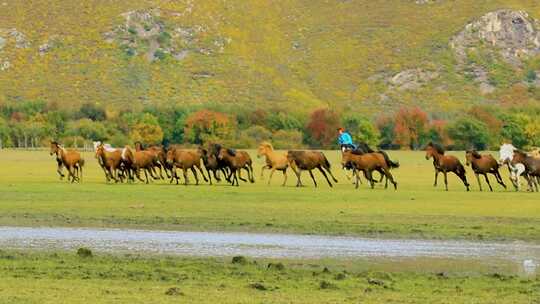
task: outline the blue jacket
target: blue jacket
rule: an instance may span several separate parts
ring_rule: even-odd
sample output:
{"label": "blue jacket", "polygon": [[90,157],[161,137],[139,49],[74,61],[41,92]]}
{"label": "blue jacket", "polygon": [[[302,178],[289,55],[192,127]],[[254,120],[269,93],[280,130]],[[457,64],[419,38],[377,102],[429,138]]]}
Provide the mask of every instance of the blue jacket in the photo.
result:
{"label": "blue jacket", "polygon": [[353,145],[353,141],[351,136],[348,132],[344,132],[339,136],[338,141],[340,145]]}

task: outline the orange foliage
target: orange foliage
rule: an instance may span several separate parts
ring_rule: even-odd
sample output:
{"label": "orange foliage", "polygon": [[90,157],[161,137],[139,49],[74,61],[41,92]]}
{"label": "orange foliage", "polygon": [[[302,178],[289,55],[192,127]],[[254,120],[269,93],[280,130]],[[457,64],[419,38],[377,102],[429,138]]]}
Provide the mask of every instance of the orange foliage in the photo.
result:
{"label": "orange foliage", "polygon": [[331,110],[323,108],[324,109],[319,109],[312,112],[310,119],[306,127],[307,131],[311,137],[315,141],[312,143],[326,147],[330,146],[337,138],[337,132],[336,130],[340,125],[339,115],[335,112]]}
{"label": "orange foliage", "polygon": [[395,123],[394,131],[395,135],[395,143],[399,145],[403,148],[417,148],[420,144],[421,137],[426,134],[428,127],[428,119],[427,114],[418,107],[408,108],[402,107],[394,117]]}

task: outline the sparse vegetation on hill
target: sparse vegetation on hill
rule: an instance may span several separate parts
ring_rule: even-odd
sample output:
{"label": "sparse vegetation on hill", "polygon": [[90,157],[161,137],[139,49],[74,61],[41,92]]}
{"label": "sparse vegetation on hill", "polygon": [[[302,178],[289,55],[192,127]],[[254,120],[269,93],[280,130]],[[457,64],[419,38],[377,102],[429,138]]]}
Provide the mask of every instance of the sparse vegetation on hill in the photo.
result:
{"label": "sparse vegetation on hill", "polygon": [[[31,145],[54,136],[76,144],[88,139],[79,126],[99,131],[103,123],[107,132],[96,137],[119,143],[130,140],[143,116],[153,115],[162,130],[164,141],[184,141],[185,120],[196,111],[207,110],[227,115],[236,127],[231,141],[249,143],[237,137],[254,122],[249,120],[250,112],[260,108],[268,117],[255,123],[274,134],[278,132],[301,133],[303,145],[327,145],[306,129],[315,110],[327,109],[339,115],[342,125],[348,112],[358,114],[373,124],[381,113],[389,115],[418,107],[440,126],[476,106],[491,108],[508,107],[516,109],[538,107],[540,62],[538,45],[540,4],[523,0],[468,1],[311,1],[295,0],[274,2],[218,1],[97,1],[39,0],[25,1],[3,0],[0,12],[0,104],[2,111],[0,126],[8,125],[12,133],[0,132],[4,145]],[[538,124],[537,118],[524,110],[522,116],[504,122],[520,121],[519,126],[534,133]],[[104,118],[78,117],[75,113],[88,104],[103,112]],[[29,104],[42,104],[40,111],[11,111]],[[388,144],[401,145],[404,140],[392,138]],[[490,129],[494,138],[506,137]],[[49,128],[37,137],[38,129]],[[498,112],[517,112],[504,108]],[[534,145],[529,139],[524,145]]]}

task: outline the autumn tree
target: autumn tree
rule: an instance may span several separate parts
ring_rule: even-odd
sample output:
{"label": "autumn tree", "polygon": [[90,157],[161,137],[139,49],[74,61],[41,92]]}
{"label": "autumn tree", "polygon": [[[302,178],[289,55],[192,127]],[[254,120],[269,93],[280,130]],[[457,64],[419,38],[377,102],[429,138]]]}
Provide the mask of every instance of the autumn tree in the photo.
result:
{"label": "autumn tree", "polygon": [[184,133],[185,139],[194,144],[201,144],[207,141],[230,139],[234,137],[234,133],[236,129],[236,121],[226,114],[207,110],[200,110],[189,115],[186,120],[185,123]]}
{"label": "autumn tree", "polygon": [[394,118],[394,123],[395,143],[399,145],[403,148],[418,149],[422,145],[428,130],[428,120],[427,113],[417,107],[409,108],[402,107],[396,114]]}
{"label": "autumn tree", "polygon": [[306,127],[307,135],[310,137],[310,144],[326,148],[331,147],[335,142],[337,137],[337,133],[336,129],[340,127],[340,122],[339,115],[335,112],[328,109],[324,108],[313,111],[310,117],[309,121]]}

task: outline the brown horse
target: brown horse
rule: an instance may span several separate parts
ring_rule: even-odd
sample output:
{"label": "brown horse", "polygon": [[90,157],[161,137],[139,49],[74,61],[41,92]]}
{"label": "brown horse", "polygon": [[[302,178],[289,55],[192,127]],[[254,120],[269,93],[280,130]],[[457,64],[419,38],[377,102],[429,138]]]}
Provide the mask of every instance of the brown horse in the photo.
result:
{"label": "brown horse", "polygon": [[253,175],[252,160],[248,153],[244,151],[236,151],[232,149],[227,149],[222,147],[219,152],[218,159],[224,161],[224,162],[230,170],[228,178],[232,185],[239,186],[239,179],[245,182],[248,181],[241,177],[241,170],[244,169],[247,171],[249,182],[254,183],[255,181]]}
{"label": "brown horse", "polygon": [[276,170],[282,171],[284,176],[284,180],[282,186],[286,186],[287,176],[286,172],[289,166],[289,164],[286,153],[275,152],[271,143],[267,142],[262,142],[258,148],[257,157],[265,156],[266,160],[266,164],[262,167],[261,172],[261,180],[263,177],[263,173],[265,169],[270,169],[271,171],[268,181],[269,186],[273,175]]}
{"label": "brown horse", "polygon": [[[399,164],[390,160],[387,155],[378,152],[368,153],[354,153],[351,151],[346,150],[342,152],[342,164],[345,166],[351,166],[353,169],[353,176],[356,176],[355,188],[359,187],[359,179],[358,171],[363,171],[365,177],[370,183],[372,190],[375,182],[372,175],[373,171],[378,171],[386,178],[388,184],[388,179],[392,183],[397,191],[397,183],[390,172],[390,168],[394,168],[399,166]],[[387,188],[386,184],[385,188]]]}
{"label": "brown horse", "polygon": [[107,180],[111,179],[118,183],[121,179],[119,172],[122,168],[122,151],[117,149],[113,151],[107,151],[102,143],[96,147],[96,157],[101,165],[105,171],[106,176]]}
{"label": "brown horse", "polygon": [[489,187],[490,191],[493,191],[492,187],[490,184],[487,174],[493,174],[495,177],[497,182],[501,185],[506,189],[507,188],[503,181],[501,176],[499,172],[499,165],[493,156],[489,154],[485,155],[480,155],[477,151],[473,150],[467,150],[466,153],[466,165],[471,166],[475,174],[479,187],[480,191],[483,191],[479,175],[483,175]]}
{"label": "brown horse", "polygon": [[525,171],[524,173],[529,185],[529,188],[532,192],[534,188],[537,192],[539,191],[538,184],[538,180],[540,176],[540,159],[538,158],[527,155],[524,151],[516,150],[513,155],[512,164],[522,163],[525,167]]}
{"label": "brown horse", "polygon": [[[68,180],[71,176],[71,181],[72,183],[76,181],[82,182],[83,171],[84,161],[81,156],[79,152],[74,150],[67,150],[58,143],[54,141],[51,141],[50,146],[50,155],[56,154],[57,162],[59,165],[59,159],[63,166],[67,168],[68,172]],[[61,168],[60,164],[58,168],[58,172],[62,177]]]}
{"label": "brown horse", "polygon": [[[154,168],[157,158],[154,154],[147,151],[134,151],[130,146],[126,146],[121,155],[125,165],[128,171],[128,175],[131,181],[132,179],[132,174],[136,176],[139,180],[149,185],[148,173],[153,179],[159,179],[154,174]],[[145,180],[142,179],[140,175],[140,170],[142,169],[145,175]]]}
{"label": "brown horse", "polygon": [[169,175],[166,166],[165,167],[166,161],[166,153],[162,147],[160,146],[154,146],[144,147],[144,145],[140,142],[136,142],[135,145],[135,150],[138,151],[145,151],[149,153],[150,154],[154,155],[155,159],[153,166],[159,170],[159,176],[161,179],[165,179],[163,175],[163,170],[165,170],[168,177]]}
{"label": "brown horse", "polygon": [[330,169],[331,166],[325,155],[321,152],[317,151],[300,151],[287,151],[287,157],[288,161],[291,168],[297,176],[297,187],[303,186],[301,180],[301,176],[302,170],[308,170],[312,179],[314,183],[315,187],[317,187],[317,183],[313,175],[312,170],[317,169],[321,172],[327,181],[330,187],[334,187],[328,178],[327,173],[331,176],[334,182],[337,183],[337,179],[333,175]]}
{"label": "brown horse", "polygon": [[198,152],[201,154],[204,166],[207,172],[210,185],[212,185],[212,173],[215,180],[221,183],[221,179],[218,172],[222,172],[225,177],[228,173],[226,172],[224,167],[220,165],[220,162],[216,155],[210,152],[202,146],[198,146]]}
{"label": "brown horse", "polygon": [[175,148],[170,148],[167,153],[167,161],[168,165],[172,166],[172,175],[178,185],[178,179],[176,171],[177,167],[178,168],[182,169],[184,178],[184,184],[188,185],[189,181],[188,180],[187,170],[190,169],[194,176],[196,181],[196,185],[200,184],[196,169],[200,172],[204,180],[204,181],[208,181],[201,167],[201,162],[202,154],[197,150],[187,150]]}
{"label": "brown horse", "polygon": [[430,142],[426,147],[426,156],[425,154],[426,161],[433,157],[433,163],[435,170],[435,179],[434,186],[437,186],[437,181],[438,173],[441,172],[444,174],[445,188],[447,192],[448,190],[447,172],[452,172],[456,174],[463,182],[466,187],[467,191],[469,191],[470,184],[467,181],[465,168],[461,163],[457,157],[449,155],[444,155],[445,151],[440,145]]}

